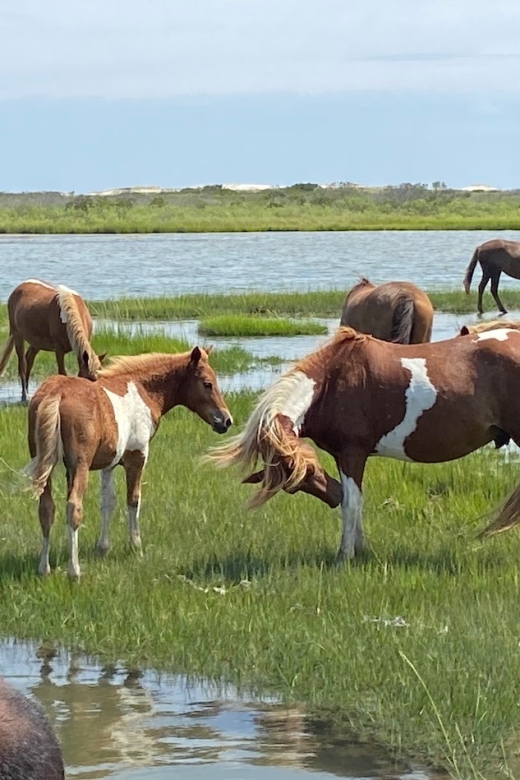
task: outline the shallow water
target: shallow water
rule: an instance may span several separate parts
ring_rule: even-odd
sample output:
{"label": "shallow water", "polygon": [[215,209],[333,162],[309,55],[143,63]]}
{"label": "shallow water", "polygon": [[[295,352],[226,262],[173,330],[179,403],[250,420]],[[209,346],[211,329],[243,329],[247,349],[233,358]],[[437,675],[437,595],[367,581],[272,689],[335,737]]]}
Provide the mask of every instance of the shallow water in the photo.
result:
{"label": "shallow water", "polygon": [[[0,281],[0,300],[5,301],[13,288],[24,279],[35,277],[72,286],[88,299],[103,299],[123,296],[178,295],[184,293],[217,292],[222,293],[255,290],[279,291],[284,290],[346,289],[361,276],[368,276],[377,282],[399,279],[406,279],[426,288],[453,287],[461,288],[465,270],[477,245],[498,235],[520,241],[520,231],[420,231],[298,232],[211,234],[41,236],[0,235],[0,249],[2,256],[2,275]],[[500,284],[505,287],[518,283],[504,275]],[[480,277],[477,269],[475,284]]]}
{"label": "shallow water", "polygon": [[233,687],[218,686],[207,681],[193,681],[183,677],[125,668],[122,664],[101,665],[94,660],[62,652],[57,654],[29,644],[7,641],[0,644],[0,673],[20,690],[38,700],[48,713],[63,749],[68,778],[82,779],[109,778],[120,780],[165,780],[172,777],[172,767],[178,780],[317,780],[335,777],[364,778],[406,778],[421,780],[430,777],[419,767],[402,761],[394,762],[378,745],[358,743],[349,732],[337,733],[330,724],[300,708],[286,708],[273,698],[254,699],[246,695],[240,696]]}

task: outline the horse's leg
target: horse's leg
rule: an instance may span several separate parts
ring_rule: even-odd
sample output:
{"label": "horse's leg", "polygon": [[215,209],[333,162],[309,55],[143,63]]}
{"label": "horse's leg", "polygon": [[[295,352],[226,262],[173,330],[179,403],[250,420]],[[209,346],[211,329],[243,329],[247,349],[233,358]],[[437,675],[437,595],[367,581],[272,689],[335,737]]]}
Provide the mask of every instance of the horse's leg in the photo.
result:
{"label": "horse's leg", "polygon": [[484,268],[482,268],[482,278],[479,284],[478,289],[478,313],[483,315],[483,307],[482,302],[483,294],[488,283],[491,277],[487,270]]}
{"label": "horse's leg", "polygon": [[39,501],[39,519],[42,531],[42,544],[40,560],[38,570],[39,574],[43,576],[50,574],[49,552],[51,527],[54,521],[55,511],[55,505],[52,496],[52,489],[51,478],[49,477]]}
{"label": "horse's leg", "polygon": [[18,373],[22,388],[22,395],[21,399],[22,403],[27,403],[27,392],[26,369],[26,363],[24,349],[24,340],[17,334],[14,341],[18,362]]}
{"label": "horse's leg", "polygon": [[491,279],[491,292],[494,299],[502,315],[508,313],[504,306],[499,297],[498,293],[498,289],[501,272],[501,270],[492,274]]}
{"label": "horse's leg", "polygon": [[56,350],[55,352],[57,363],[58,369],[58,373],[62,375],[67,375],[65,367],[64,357],[65,353],[60,350]]}
{"label": "horse's leg", "polygon": [[27,350],[25,355],[26,367],[26,373],[25,371],[27,390],[28,388],[29,380],[31,371],[34,363],[35,358],[39,351],[39,350],[32,346],[29,346]]}
{"label": "horse's leg", "polygon": [[117,501],[113,477],[113,468],[101,471],[101,510],[102,520],[101,531],[97,546],[98,553],[102,556],[106,555],[109,548],[109,533],[110,521]]}
{"label": "horse's leg", "polygon": [[87,488],[89,471],[88,465],[84,462],[80,462],[76,464],[75,468],[70,470],[69,479],[69,486],[67,498],[67,524],[69,539],[69,556],[68,573],[70,578],[79,579],[80,573],[78,547],[78,531],[83,515],[83,496]]}
{"label": "horse's leg", "polygon": [[131,544],[134,549],[141,551],[141,540],[139,522],[139,518],[141,499],[141,480],[144,467],[146,463],[146,454],[139,451],[134,451],[127,454],[123,461],[126,475],[128,518],[129,531]]}
{"label": "horse's leg", "polygon": [[363,551],[365,544],[362,523],[362,511],[363,501],[361,489],[364,470],[367,456],[363,453],[350,451],[346,453],[342,453],[337,460],[343,491],[343,497],[341,506],[342,518],[342,535],[337,558],[338,564],[354,558],[355,554]]}

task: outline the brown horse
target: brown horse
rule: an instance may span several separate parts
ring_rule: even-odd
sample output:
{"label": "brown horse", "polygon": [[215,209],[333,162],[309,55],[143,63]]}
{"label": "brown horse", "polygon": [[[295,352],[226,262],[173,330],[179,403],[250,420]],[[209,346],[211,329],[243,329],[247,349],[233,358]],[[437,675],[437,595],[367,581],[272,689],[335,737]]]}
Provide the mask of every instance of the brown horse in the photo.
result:
{"label": "brown horse", "polygon": [[[260,458],[264,467],[243,481],[261,485],[251,504],[257,507],[281,490],[309,492],[332,507],[342,504],[343,529],[338,560],[350,559],[364,547],[362,524],[362,480],[367,459],[374,454],[413,462],[434,463],[460,458],[494,440],[496,448],[512,440],[520,445],[520,409],[517,400],[520,390],[520,331],[502,329],[428,344],[404,346],[386,343],[344,328],[329,343],[302,360],[272,386],[259,401],[242,433],[207,456],[221,466],[237,464],[252,470]],[[520,521],[520,484],[498,516],[483,534],[505,530]],[[306,436],[335,458],[341,483],[325,472],[312,448],[300,438]]]}
{"label": "brown horse", "polygon": [[459,335],[464,335],[481,333],[497,329],[503,329],[520,330],[520,321],[502,320],[492,320],[468,325],[464,325],[460,328]]}
{"label": "brown horse", "polygon": [[[96,373],[101,367],[101,359],[94,352],[90,344],[92,332],[92,320],[86,304],[78,293],[62,285],[54,286],[45,282],[31,279],[23,282],[15,288],[8,298],[9,336],[0,357],[0,377],[4,373],[14,347],[18,358],[18,372],[22,388],[22,403],[27,400],[29,379],[34,360],[40,350],[55,351],[59,374],[65,375],[64,355],[72,351],[76,354],[81,375],[91,379],[96,379]],[[24,355],[24,341],[30,344]]]}
{"label": "brown horse", "polygon": [[364,277],[348,294],[344,303],[340,322],[341,326],[349,326],[362,333],[369,334],[381,340],[404,344],[429,342],[431,338],[433,318],[433,307],[427,295],[412,283],[406,282],[390,282],[376,286]]}
{"label": "brown horse", "polygon": [[124,467],[126,475],[128,518],[131,544],[140,550],[139,516],[142,474],[148,457],[149,442],[157,430],[161,417],[175,406],[183,405],[197,414],[218,433],[224,433],[233,422],[217,386],[216,377],[208,362],[208,353],[195,346],[192,351],[175,355],[154,353],[114,359],[109,367],[98,372],[98,380],[92,383],[78,377],[51,376],[40,385],[29,403],[29,447],[32,460],[25,470],[39,499],[39,515],[43,536],[39,573],[44,575],[49,573],[49,537],[55,511],[51,483],[51,474],[58,460],[63,459],[67,475],[67,518],[69,538],[69,575],[77,579],[80,574],[78,558],[78,530],[83,512],[83,496],[87,487],[90,470],[102,470],[101,489],[102,528],[97,550],[103,555],[108,549],[109,523],[116,501],[112,470],[119,464]]}
{"label": "brown horse", "polygon": [[520,242],[511,241],[500,239],[494,239],[484,243],[476,248],[466,271],[463,284],[466,294],[469,294],[473,274],[478,261],[482,270],[482,276],[478,289],[478,313],[483,314],[482,298],[487,284],[491,279],[491,292],[499,310],[503,314],[508,313],[498,295],[498,287],[501,273],[503,272],[513,278],[520,279]]}

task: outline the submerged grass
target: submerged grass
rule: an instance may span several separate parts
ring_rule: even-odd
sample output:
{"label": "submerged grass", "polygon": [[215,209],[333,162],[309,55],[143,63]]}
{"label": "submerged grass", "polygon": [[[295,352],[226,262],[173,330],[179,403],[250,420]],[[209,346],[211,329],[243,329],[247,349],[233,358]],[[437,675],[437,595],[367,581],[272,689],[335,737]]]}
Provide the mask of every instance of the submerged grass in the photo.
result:
{"label": "submerged grass", "polygon": [[[447,767],[457,776],[518,776],[517,744],[520,719],[518,708],[520,588],[520,535],[514,532],[482,543],[475,538],[486,514],[518,480],[518,463],[506,463],[499,452],[486,451],[449,464],[423,466],[375,458],[368,465],[365,483],[365,512],[369,551],[359,560],[338,570],[332,561],[339,543],[339,515],[308,496],[281,494],[259,510],[249,513],[244,506],[252,488],[240,484],[239,474],[200,464],[200,455],[220,440],[206,425],[185,410],[177,409],[164,420],[152,444],[145,479],[142,509],[143,559],[136,558],[128,548],[121,472],[117,476],[119,503],[112,529],[112,547],[106,559],[99,560],[93,550],[99,529],[98,474],[92,474],[80,537],[81,584],[70,584],[66,577],[66,554],[64,474],[57,474],[54,480],[58,517],[52,540],[52,576],[42,581],[35,575],[40,542],[36,504],[25,491],[17,471],[26,461],[26,410],[16,407],[0,410],[0,624],[3,635],[42,639],[129,662],[230,681],[254,691],[273,692],[348,719],[360,733]],[[242,393],[227,398],[238,427],[245,422],[255,397]]]}
{"label": "submerged grass", "polygon": [[259,316],[233,315],[221,315],[201,320],[198,327],[199,334],[210,336],[234,336],[238,337],[267,336],[281,336],[288,337],[302,335],[322,335],[328,332],[327,327],[320,323],[306,320],[294,321],[278,318]]}

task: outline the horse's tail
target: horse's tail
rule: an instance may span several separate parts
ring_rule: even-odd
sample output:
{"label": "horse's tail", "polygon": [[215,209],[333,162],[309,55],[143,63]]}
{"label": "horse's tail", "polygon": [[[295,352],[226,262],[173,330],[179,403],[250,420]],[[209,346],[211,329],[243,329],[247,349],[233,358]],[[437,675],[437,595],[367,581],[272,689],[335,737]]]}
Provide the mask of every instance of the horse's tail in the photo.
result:
{"label": "horse's tail", "polygon": [[474,271],[479,259],[480,247],[479,245],[475,250],[473,254],[472,258],[466,270],[464,280],[463,282],[465,291],[469,296],[471,283]]}
{"label": "horse's tail", "polygon": [[41,495],[55,466],[59,460],[62,448],[61,437],[60,405],[61,401],[61,395],[52,395],[43,398],[38,407],[36,414],[34,433],[36,452],[36,456],[23,468],[23,473],[31,479],[31,488],[37,498]]}
{"label": "horse's tail", "polygon": [[4,374],[11,355],[14,347],[14,337],[12,333],[10,333],[8,338],[0,355],[0,377]]}
{"label": "horse's tail", "polygon": [[477,537],[482,538],[494,535],[511,529],[520,522],[520,485],[518,485],[510,495],[502,507],[496,519],[489,524]]}
{"label": "horse's tail", "polygon": [[88,377],[93,380],[97,379],[97,373],[102,367],[101,362],[91,346],[89,338],[90,334],[86,333],[81,314],[76,299],[76,293],[64,286],[58,285],[58,301],[61,313],[61,320],[65,324],[68,338],[72,349],[76,355],[78,361],[78,365],[87,369]]}
{"label": "horse's tail", "polygon": [[415,315],[415,305],[413,297],[407,293],[401,292],[398,297],[396,306],[393,313],[390,340],[395,343],[404,344],[409,344],[413,327]]}

